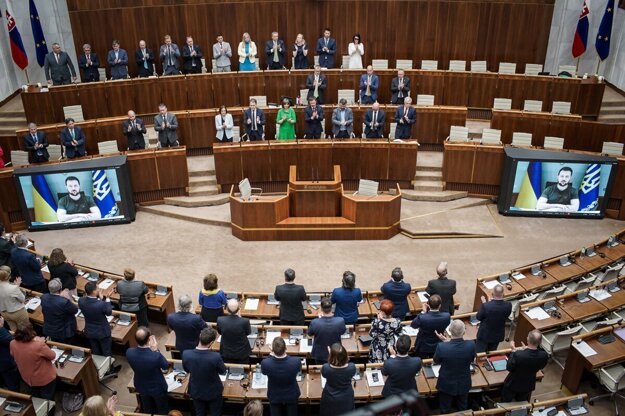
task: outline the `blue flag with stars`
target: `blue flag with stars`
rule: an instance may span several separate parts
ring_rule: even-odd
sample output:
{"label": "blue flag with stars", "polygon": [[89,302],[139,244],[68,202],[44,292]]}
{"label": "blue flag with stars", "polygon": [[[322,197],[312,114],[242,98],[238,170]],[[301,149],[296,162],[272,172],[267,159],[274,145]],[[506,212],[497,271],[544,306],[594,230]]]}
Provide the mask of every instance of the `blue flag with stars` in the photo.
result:
{"label": "blue flag with stars", "polygon": [[34,0],[30,0],[29,6],[29,10],[32,30],[36,49],[37,61],[40,67],[44,67],[45,57],[48,52],[47,44],[44,36],[39,16]]}
{"label": "blue flag with stars", "polygon": [[599,56],[601,60],[605,60],[609,55],[611,36],[613,22],[614,12],[614,0],[608,0],[605,12],[602,18],[599,28],[595,45]]}

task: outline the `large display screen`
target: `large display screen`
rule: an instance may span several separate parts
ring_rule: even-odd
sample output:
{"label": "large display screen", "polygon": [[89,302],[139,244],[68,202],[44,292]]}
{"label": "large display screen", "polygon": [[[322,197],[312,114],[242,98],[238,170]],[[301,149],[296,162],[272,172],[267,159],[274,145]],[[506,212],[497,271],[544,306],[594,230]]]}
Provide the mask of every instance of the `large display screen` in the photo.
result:
{"label": "large display screen", "polygon": [[116,223],[127,223],[134,220],[135,213],[125,156],[104,158],[50,165],[45,165],[15,170],[14,177],[17,182],[24,217],[30,230],[89,226]]}

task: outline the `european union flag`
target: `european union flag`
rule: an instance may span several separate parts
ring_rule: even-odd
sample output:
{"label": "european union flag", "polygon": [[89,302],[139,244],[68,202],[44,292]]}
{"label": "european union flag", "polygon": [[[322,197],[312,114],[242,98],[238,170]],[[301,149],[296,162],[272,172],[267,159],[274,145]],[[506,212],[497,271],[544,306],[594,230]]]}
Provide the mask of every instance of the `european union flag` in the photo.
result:
{"label": "european union flag", "polygon": [[538,200],[541,194],[542,163],[538,161],[530,161],[526,173],[521,184],[521,187],[516,200],[515,207],[525,209],[535,209]]}
{"label": "european union flag", "polygon": [[34,211],[36,222],[57,222],[57,205],[44,175],[39,174],[31,176]]}
{"label": "european union flag", "polygon": [[102,218],[109,218],[117,216],[119,212],[105,170],[97,170],[92,172],[93,190],[93,194],[94,200],[102,215]]}
{"label": "european union flag", "polygon": [[600,164],[589,164],[586,170],[586,172],[582,180],[579,191],[579,211],[596,211],[598,206],[599,190],[601,175],[601,168]]}
{"label": "european union flag", "polygon": [[599,56],[601,60],[605,60],[609,55],[612,28],[614,13],[614,0],[608,0],[605,12],[602,18],[599,28],[595,45]]}
{"label": "european union flag", "polygon": [[48,52],[47,44],[44,36],[39,16],[34,0],[30,0],[29,7],[31,26],[36,47],[37,61],[40,67],[44,67],[45,57]]}

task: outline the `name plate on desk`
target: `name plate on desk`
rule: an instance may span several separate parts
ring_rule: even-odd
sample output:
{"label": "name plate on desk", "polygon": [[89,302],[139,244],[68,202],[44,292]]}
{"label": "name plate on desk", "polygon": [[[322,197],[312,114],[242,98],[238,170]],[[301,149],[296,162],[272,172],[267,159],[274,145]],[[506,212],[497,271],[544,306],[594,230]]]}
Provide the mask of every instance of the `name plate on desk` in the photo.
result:
{"label": "name plate on desk", "polygon": [[316,184],[314,185],[306,185],[302,188],[305,190],[311,191],[320,190],[331,190],[337,187],[335,186],[337,185],[330,185]]}

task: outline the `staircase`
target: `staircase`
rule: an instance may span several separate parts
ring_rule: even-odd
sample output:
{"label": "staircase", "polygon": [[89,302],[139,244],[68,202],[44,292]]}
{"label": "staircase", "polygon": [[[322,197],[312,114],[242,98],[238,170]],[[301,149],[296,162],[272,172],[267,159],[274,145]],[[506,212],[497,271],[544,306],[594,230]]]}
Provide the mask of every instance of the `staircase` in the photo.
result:
{"label": "staircase", "polygon": [[605,93],[604,98],[597,121],[608,124],[625,124],[625,97],[617,94],[611,95],[609,97],[605,97]]}
{"label": "staircase", "polygon": [[417,160],[416,174],[413,183],[413,190],[402,190],[402,195],[404,199],[415,201],[447,202],[467,197],[467,192],[451,191],[444,191],[444,185],[442,175],[442,162],[443,152],[427,152],[423,151],[418,153]]}
{"label": "staircase", "polygon": [[202,156],[200,157],[188,157],[187,161],[189,173],[189,196],[173,197],[165,198],[164,203],[167,205],[171,205],[183,207],[196,207],[222,205],[229,201],[229,195],[226,193],[220,193],[215,174],[213,156]]}

